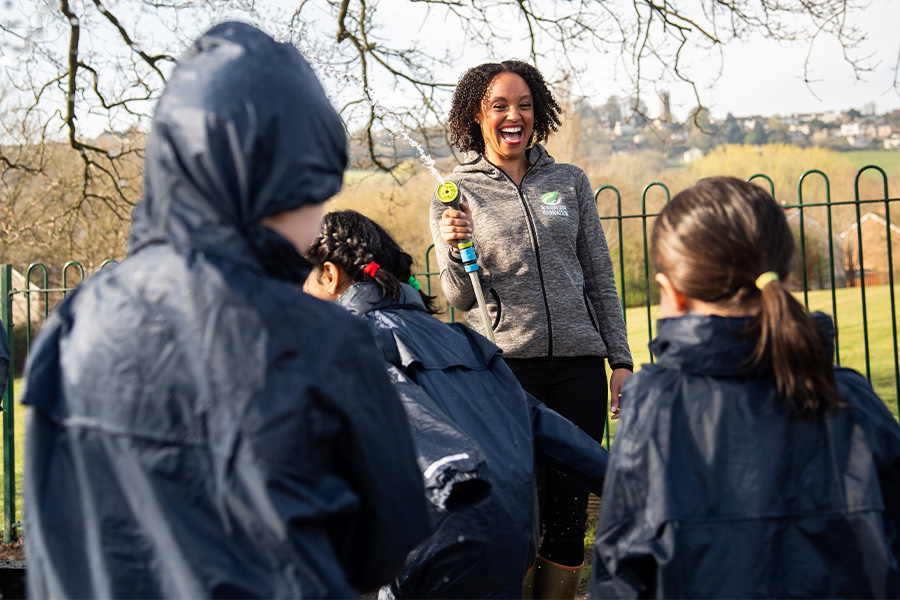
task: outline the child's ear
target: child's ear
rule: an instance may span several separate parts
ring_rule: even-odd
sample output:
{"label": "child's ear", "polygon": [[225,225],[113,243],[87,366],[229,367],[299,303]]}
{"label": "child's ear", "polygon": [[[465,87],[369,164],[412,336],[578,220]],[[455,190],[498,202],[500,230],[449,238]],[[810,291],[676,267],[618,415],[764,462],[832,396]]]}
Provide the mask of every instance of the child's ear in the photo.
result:
{"label": "child's ear", "polygon": [[332,261],[327,261],[322,265],[321,284],[325,287],[329,294],[336,295],[342,284],[342,275],[341,270]]}
{"label": "child's ear", "polygon": [[688,297],[674,286],[669,277],[664,273],[661,272],[656,274],[655,278],[661,289],[661,304],[665,310],[666,307],[671,308],[675,313],[667,316],[674,316],[674,314],[683,314],[688,312]]}

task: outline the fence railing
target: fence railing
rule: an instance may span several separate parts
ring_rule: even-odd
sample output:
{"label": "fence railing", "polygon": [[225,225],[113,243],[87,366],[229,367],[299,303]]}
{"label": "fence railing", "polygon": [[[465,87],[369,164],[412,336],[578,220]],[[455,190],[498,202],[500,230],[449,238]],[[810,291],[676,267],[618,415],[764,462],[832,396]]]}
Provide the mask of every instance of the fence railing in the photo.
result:
{"label": "fence railing", "polygon": [[[763,185],[782,205],[794,231],[800,256],[793,277],[796,293],[808,308],[827,311],[833,316],[839,334],[835,342],[835,362],[862,371],[893,411],[900,410],[900,368],[894,276],[894,237],[900,244],[900,228],[891,223],[891,208],[900,198],[889,197],[887,176],[882,169],[870,165],[857,172],[853,199],[832,199],[829,178],[819,170],[806,171],[797,183],[796,202],[788,203],[775,194],[774,182],[762,173],[748,178]],[[651,284],[648,235],[654,219],[670,198],[670,190],[661,182],[652,182],[644,187],[639,202],[629,201],[624,209],[622,194],[613,186],[602,186],[594,193],[616,270],[617,283],[633,351],[653,339],[658,292]],[[0,318],[8,331],[13,364],[22,364],[24,357],[16,357],[16,351],[28,353],[36,328],[58,302],[84,279],[86,272],[81,264],[71,260],[56,271],[40,263],[31,263],[19,277],[10,265],[0,265]],[[4,541],[8,543],[21,524],[16,521],[16,468],[14,371],[11,367],[3,400],[3,436]],[[433,269],[433,244],[424,253],[424,271],[415,274],[424,280],[426,293],[436,295],[439,285],[439,273]],[[882,176],[881,195],[876,199],[861,199],[859,177],[868,170]],[[812,201],[803,191],[813,178],[823,182],[825,191]],[[451,306],[446,313],[451,321],[458,316]],[[104,261],[100,269],[115,261]]]}
{"label": "fence railing", "polygon": [[[69,261],[61,267],[58,286],[51,285],[51,270],[41,262],[31,263],[21,275],[13,270],[12,265],[4,264],[0,266],[0,316],[10,342],[10,368],[2,399],[3,414],[2,433],[4,453],[3,458],[3,487],[4,491],[3,514],[3,541],[8,544],[21,523],[16,521],[16,462],[15,423],[16,415],[14,378],[17,363],[23,365],[35,334],[35,326],[46,318],[57,301],[62,299],[86,278],[85,268],[78,261]],[[98,270],[116,262],[110,259],[102,262]],[[26,355],[18,361],[17,352],[21,348]]]}

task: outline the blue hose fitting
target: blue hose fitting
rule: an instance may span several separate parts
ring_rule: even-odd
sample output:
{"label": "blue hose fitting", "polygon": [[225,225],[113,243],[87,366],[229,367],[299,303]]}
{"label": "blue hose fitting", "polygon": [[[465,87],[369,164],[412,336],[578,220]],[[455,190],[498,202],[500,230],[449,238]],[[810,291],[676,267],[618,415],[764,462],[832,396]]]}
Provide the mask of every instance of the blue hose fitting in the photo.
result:
{"label": "blue hose fitting", "polygon": [[478,270],[477,257],[471,240],[467,240],[457,245],[460,252],[460,259],[463,264],[464,268],[467,273],[470,273]]}

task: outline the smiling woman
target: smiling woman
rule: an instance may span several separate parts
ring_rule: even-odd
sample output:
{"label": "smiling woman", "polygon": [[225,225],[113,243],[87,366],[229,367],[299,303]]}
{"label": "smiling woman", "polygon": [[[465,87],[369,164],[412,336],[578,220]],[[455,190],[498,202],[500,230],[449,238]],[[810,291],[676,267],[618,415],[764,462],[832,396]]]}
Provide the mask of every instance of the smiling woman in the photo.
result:
{"label": "smiling woman", "polygon": [[476,120],[480,127],[485,143],[485,157],[509,175],[515,183],[520,183],[528,166],[527,160],[523,160],[526,148],[526,142],[530,140],[534,124],[534,111],[532,95],[528,85],[522,77],[514,73],[506,72],[496,76],[489,89]]}
{"label": "smiling woman", "polygon": [[[431,222],[444,293],[457,310],[470,310],[476,299],[455,245],[471,236],[480,256],[479,274],[495,341],[525,390],[599,441],[604,431],[607,400],[604,358],[613,369],[609,383],[613,412],[617,414],[619,390],[633,366],[610,258],[588,178],[579,167],[555,162],[541,145],[560,125],[560,107],[539,71],[523,61],[481,64],[464,73],[454,94],[448,125],[453,145],[469,154],[448,179],[458,185],[464,198],[459,210],[446,209],[435,196],[432,203]],[[582,567],[588,491],[584,486],[548,468],[538,474],[542,536],[532,582],[534,598],[574,598]],[[487,333],[474,310],[466,318],[475,330]]]}

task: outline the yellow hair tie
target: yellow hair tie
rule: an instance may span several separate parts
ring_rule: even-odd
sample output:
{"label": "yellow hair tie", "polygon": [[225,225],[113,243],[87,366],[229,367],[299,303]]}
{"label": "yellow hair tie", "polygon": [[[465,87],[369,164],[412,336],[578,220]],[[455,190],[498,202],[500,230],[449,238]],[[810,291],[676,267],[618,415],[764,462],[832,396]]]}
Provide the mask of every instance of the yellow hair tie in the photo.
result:
{"label": "yellow hair tie", "polygon": [[777,273],[773,271],[769,271],[762,274],[756,279],[755,284],[758,289],[762,290],[768,284],[779,280],[779,277]]}

